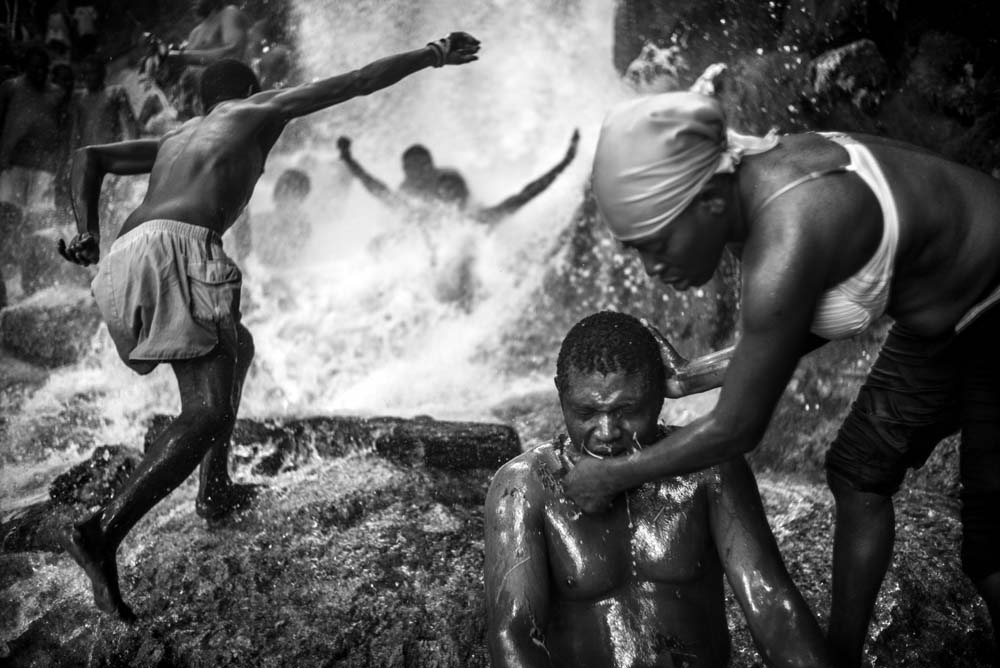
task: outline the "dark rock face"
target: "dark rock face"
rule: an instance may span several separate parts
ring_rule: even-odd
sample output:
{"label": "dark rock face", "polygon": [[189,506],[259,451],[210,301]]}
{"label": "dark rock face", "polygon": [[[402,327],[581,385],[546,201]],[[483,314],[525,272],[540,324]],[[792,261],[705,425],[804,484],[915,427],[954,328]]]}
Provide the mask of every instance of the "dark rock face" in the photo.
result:
{"label": "dark rock face", "polygon": [[72,363],[79,360],[88,349],[101,321],[100,314],[88,288],[62,286],[45,289],[12,306],[5,309],[0,314],[0,332],[5,347],[24,358],[49,368]]}
{"label": "dark rock face", "polygon": [[736,129],[760,133],[775,128],[783,132],[817,129],[870,132],[924,146],[989,173],[1000,161],[1000,118],[997,111],[1000,69],[1000,39],[983,26],[995,25],[1000,16],[997,4],[963,0],[945,6],[877,0],[787,1],[760,3],[743,0],[713,0],[699,4],[682,0],[628,0],[617,4],[615,66],[626,74],[635,59],[648,49],[671,50],[670,73],[675,89],[691,86],[708,65],[722,62],[728,66],[716,89]]}

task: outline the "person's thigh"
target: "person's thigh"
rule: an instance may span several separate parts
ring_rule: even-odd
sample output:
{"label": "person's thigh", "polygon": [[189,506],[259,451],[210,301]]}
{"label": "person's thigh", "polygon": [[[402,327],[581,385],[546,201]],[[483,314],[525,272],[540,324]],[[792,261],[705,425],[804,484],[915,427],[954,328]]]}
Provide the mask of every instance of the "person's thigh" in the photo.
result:
{"label": "person's thigh", "polygon": [[180,360],[171,362],[178,384],[181,400],[182,412],[209,410],[223,419],[235,419],[235,411],[232,400],[234,383],[236,378],[237,358],[232,347],[219,345],[207,355],[185,360]]}
{"label": "person's thigh", "polygon": [[939,440],[958,430],[958,393],[960,374],[954,348],[947,339],[927,340],[911,334],[896,324],[891,330],[869,374],[827,455],[826,464],[829,472],[843,479],[859,491],[888,495],[895,493],[905,477],[906,469],[921,467]]}

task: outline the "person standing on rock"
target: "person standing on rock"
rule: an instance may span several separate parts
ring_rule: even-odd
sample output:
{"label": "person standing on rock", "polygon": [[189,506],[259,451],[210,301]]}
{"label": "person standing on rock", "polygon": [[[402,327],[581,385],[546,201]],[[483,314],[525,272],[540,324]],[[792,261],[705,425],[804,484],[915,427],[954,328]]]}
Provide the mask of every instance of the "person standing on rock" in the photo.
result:
{"label": "person standing on rock", "polygon": [[161,138],[84,147],[76,152],[72,171],[73,202],[79,232],[68,245],[60,239],[59,252],[69,261],[86,266],[100,261],[98,202],[104,174],[150,174],[146,197],[125,221],[91,287],[121,359],[137,373],[146,374],[161,362],[170,362],[178,382],[182,413],[158,436],[122,490],[107,505],[66,531],[64,546],[90,578],[97,607],[126,621],[136,616],[121,597],[115,552],[128,531],[157,503],[201,465],[196,511],[206,519],[220,519],[252,499],[252,489],[232,483],[227,470],[228,448],[243,385],[254,352],[252,337],[240,321],[241,271],[222,249],[221,237],[245,207],[264,168],[266,157],[287,124],[294,119],[379,90],[425,68],[476,61],[480,42],[466,33],[456,32],[421,49],[383,58],[355,71],[287,89],[259,92],[259,84],[247,64],[226,59],[206,67],[200,87],[205,116],[192,119]]}
{"label": "person standing on rock", "polygon": [[567,494],[587,510],[601,509],[609,497],[642,483],[700,470],[755,449],[801,356],[829,341],[859,334],[887,313],[894,321],[883,347],[826,457],[827,478],[836,502],[829,644],[842,666],[859,666],[876,598],[891,560],[894,540],[893,498],[909,468],[922,466],[940,439],[961,429],[962,565],[989,608],[996,638],[1000,633],[1000,327],[1000,181],[915,146],[878,137],[825,133],[754,137],[729,132],[719,101],[696,93],[676,92],[631,100],[611,110],[604,121],[594,159],[593,189],[601,214],[617,239],[638,252],[649,275],[680,290],[704,284],[713,274],[728,244],[742,259],[741,338],[732,350],[714,354],[712,366],[684,362],[666,346],[666,359],[677,372],[667,383],[670,398],[722,386],[713,411],[635,454],[605,461],[585,460],[565,479]]}

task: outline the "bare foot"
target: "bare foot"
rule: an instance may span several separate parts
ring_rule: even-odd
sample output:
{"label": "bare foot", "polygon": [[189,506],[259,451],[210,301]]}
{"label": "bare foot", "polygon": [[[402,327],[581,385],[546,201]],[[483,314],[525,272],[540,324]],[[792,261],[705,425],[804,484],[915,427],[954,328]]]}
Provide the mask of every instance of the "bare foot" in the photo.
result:
{"label": "bare foot", "polygon": [[116,616],[124,622],[134,622],[137,618],[133,611],[123,600],[120,593],[115,553],[104,544],[97,521],[97,515],[88,520],[70,527],[61,537],[61,542],[66,551],[83,569],[91,581],[95,604],[100,610]]}
{"label": "bare foot", "polygon": [[232,514],[249,508],[258,493],[259,485],[230,483],[220,489],[204,494],[200,493],[196,501],[196,511],[198,515],[210,521],[221,520]]}

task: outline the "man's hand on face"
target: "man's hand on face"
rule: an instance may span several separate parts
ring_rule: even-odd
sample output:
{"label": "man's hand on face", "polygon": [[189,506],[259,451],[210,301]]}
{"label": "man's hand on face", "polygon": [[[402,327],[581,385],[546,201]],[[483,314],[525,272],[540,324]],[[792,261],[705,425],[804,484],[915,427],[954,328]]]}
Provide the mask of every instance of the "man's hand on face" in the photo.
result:
{"label": "man's hand on face", "polygon": [[76,234],[68,246],[63,239],[59,239],[57,245],[58,252],[68,261],[84,266],[95,264],[99,261],[100,253],[99,240],[89,233]]}
{"label": "man's hand on face", "polygon": [[597,513],[607,511],[614,497],[621,491],[614,486],[611,474],[613,462],[605,460],[601,461],[584,456],[574,464],[568,456],[563,454],[561,458],[565,473],[562,482],[566,496],[586,513]]}

